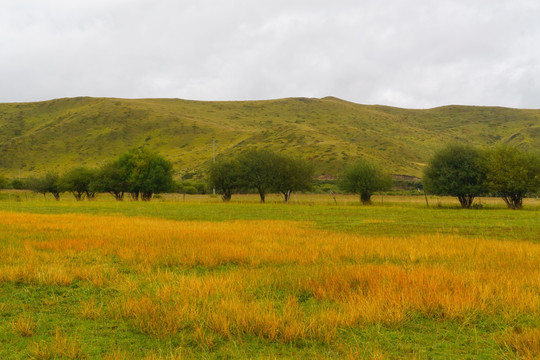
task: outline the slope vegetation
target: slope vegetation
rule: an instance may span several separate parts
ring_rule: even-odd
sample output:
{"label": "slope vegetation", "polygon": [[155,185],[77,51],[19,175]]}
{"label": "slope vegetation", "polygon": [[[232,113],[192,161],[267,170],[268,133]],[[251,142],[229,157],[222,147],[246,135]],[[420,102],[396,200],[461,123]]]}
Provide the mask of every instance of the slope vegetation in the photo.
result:
{"label": "slope vegetation", "polygon": [[419,176],[424,165],[435,151],[447,142],[465,142],[480,146],[508,143],[527,149],[537,151],[540,147],[540,110],[531,110],[488,107],[450,106],[424,110],[413,110],[379,106],[360,105],[330,97],[321,99],[295,98],[263,101],[207,102],[165,99],[68,98],[42,102],[0,104],[0,172],[14,176],[20,168],[24,177],[51,169],[61,172],[70,167],[78,165],[94,166],[117,156],[132,147],[145,145],[160,152],[173,162],[177,176],[199,174],[212,158],[212,137],[216,140],[216,155],[234,154],[250,147],[266,148],[308,158],[316,164],[318,174],[337,175],[345,163],[362,156],[375,161],[393,173]]}

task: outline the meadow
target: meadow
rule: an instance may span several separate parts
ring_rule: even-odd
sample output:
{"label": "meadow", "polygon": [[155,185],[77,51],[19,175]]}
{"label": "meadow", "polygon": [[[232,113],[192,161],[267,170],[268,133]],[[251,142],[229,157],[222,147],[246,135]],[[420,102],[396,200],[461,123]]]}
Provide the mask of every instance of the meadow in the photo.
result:
{"label": "meadow", "polygon": [[258,204],[255,195],[235,196],[230,204],[210,196],[163,196],[150,202],[117,202],[101,194],[96,201],[76,202],[66,195],[59,203],[27,192],[0,192],[0,358],[5,359],[236,359],[252,358],[375,359],[534,359],[540,357],[540,201],[528,198],[522,211],[507,210],[500,199],[482,199],[480,209],[462,210],[455,199],[431,197],[429,210],[422,196],[375,196],[373,206],[359,206],[357,197],[338,195],[335,200],[327,195],[296,195],[288,206],[272,195],[266,204]]}

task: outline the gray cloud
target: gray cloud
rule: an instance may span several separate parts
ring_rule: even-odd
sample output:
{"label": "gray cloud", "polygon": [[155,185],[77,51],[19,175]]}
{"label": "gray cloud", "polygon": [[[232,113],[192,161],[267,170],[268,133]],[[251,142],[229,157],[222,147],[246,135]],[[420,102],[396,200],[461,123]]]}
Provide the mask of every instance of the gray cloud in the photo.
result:
{"label": "gray cloud", "polygon": [[331,95],[360,103],[374,103],[405,107],[430,107],[448,104],[494,105],[540,109],[540,3],[527,0],[446,0],[336,1],[280,0],[266,1],[230,0],[226,2],[203,0],[191,2],[168,0],[21,0],[0,3],[0,101],[30,101],[72,96],[167,97],[207,100],[263,99],[296,96],[321,97]]}

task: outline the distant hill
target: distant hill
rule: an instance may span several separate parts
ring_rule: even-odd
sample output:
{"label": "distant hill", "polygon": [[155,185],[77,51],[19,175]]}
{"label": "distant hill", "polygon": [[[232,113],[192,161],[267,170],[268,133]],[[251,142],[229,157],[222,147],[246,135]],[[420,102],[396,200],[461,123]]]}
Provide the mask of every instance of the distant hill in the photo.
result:
{"label": "distant hill", "polygon": [[123,153],[129,148],[145,145],[160,152],[173,162],[178,177],[199,174],[212,159],[212,138],[216,139],[218,156],[237,153],[249,147],[265,148],[306,158],[316,163],[317,175],[337,175],[346,163],[363,156],[379,163],[394,174],[420,176],[424,165],[438,148],[449,142],[464,142],[480,146],[508,143],[537,152],[540,148],[540,110],[530,110],[493,107],[450,106],[424,110],[413,110],[381,106],[361,105],[330,97],[321,99],[295,98],[261,101],[213,102],[190,101],[175,99],[125,99],[80,97],[30,103],[0,103],[0,172],[12,177],[21,169],[22,177],[40,173],[48,169],[63,171],[75,165],[96,166]]}

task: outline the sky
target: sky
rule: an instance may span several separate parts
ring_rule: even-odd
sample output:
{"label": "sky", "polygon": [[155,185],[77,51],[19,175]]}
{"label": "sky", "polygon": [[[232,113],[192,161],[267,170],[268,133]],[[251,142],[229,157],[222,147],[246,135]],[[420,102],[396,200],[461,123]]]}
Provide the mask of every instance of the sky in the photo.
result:
{"label": "sky", "polygon": [[0,0],[0,102],[26,102],[78,96],[133,98],[177,98],[197,100],[258,100],[291,97],[318,97],[333,96],[361,104],[378,104],[410,108],[428,108],[450,104],[540,108],[540,1],[532,0],[270,0]]}

